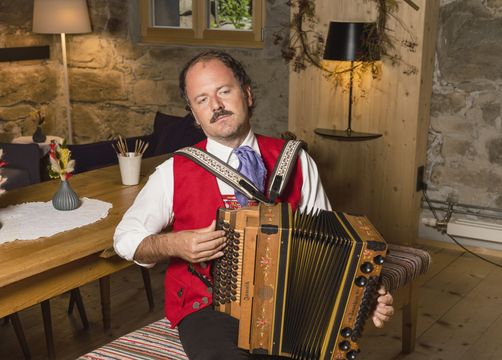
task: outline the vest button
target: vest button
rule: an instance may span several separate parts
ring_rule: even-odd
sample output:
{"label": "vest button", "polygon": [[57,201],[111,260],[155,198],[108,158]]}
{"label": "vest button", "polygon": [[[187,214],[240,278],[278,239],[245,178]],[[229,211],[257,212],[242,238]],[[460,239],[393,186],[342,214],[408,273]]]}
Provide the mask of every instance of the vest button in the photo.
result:
{"label": "vest button", "polygon": [[208,298],[206,297],[202,297],[202,301],[204,304],[208,304]]}
{"label": "vest button", "polygon": [[203,268],[205,269],[207,267],[207,263],[205,262],[201,262],[199,265]]}
{"label": "vest button", "polygon": [[195,309],[199,309],[200,307],[200,303],[196,301],[196,302],[193,303],[192,308]]}

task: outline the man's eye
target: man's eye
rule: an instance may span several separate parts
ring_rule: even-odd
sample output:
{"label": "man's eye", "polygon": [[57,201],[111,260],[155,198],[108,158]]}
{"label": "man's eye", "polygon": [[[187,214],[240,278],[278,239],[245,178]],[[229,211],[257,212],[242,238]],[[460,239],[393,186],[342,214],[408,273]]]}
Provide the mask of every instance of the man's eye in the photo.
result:
{"label": "man's eye", "polygon": [[230,93],[230,90],[228,89],[223,89],[225,90],[220,90],[220,95],[226,95]]}
{"label": "man's eye", "polygon": [[202,104],[206,102],[207,100],[207,98],[205,97],[203,98],[199,98],[196,103],[198,104]]}

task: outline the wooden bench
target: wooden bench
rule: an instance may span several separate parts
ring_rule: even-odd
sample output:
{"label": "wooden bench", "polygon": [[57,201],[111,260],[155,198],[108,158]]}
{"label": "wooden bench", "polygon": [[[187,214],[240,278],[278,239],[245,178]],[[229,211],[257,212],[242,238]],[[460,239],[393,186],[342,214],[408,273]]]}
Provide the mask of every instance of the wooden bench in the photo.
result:
{"label": "wooden bench", "polygon": [[[184,352],[179,338],[177,329],[170,329],[168,319],[162,319],[117,339],[79,358],[83,360],[126,360],[139,358],[184,360],[188,359]],[[403,353],[411,353],[414,349],[416,330],[417,311],[416,300],[418,295],[413,284],[416,278],[428,270],[431,262],[431,257],[426,251],[409,247],[390,244],[388,254],[381,275],[382,283],[391,291],[404,288],[409,297],[404,300],[403,309],[402,347]]]}

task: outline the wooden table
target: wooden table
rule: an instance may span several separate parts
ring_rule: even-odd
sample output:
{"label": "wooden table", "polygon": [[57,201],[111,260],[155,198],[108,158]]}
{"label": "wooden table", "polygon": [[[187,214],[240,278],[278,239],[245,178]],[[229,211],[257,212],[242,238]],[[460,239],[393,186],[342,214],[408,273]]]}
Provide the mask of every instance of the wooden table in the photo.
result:
{"label": "wooden table", "polygon": [[[121,184],[120,173],[117,165],[75,175],[70,180],[70,184],[79,196],[102,200],[113,204],[107,217],[89,225],[60,233],[53,236],[34,240],[18,240],[0,245],[0,318],[44,301],[100,278],[103,292],[109,291],[109,275],[133,264],[116,256],[106,257],[100,256],[104,250],[112,247],[115,228],[156,166],[169,157],[165,156],[144,159],[142,163],[140,184],[135,186],[125,186]],[[50,201],[59,186],[58,179],[17,189],[6,193],[0,197],[0,207],[27,202],[42,201]],[[103,308],[105,327],[109,327],[110,304],[105,301]],[[33,219],[35,225],[37,220]]]}

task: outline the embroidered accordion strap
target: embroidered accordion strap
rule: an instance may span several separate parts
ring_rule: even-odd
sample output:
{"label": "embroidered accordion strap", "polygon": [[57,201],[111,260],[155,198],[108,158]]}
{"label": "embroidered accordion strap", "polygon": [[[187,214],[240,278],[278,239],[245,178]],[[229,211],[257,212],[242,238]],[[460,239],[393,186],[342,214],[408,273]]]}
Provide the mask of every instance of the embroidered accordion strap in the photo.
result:
{"label": "embroidered accordion strap", "polygon": [[214,175],[218,178],[223,181],[236,190],[242,193],[250,199],[254,199],[263,203],[271,203],[265,196],[249,179],[227,164],[203,150],[193,147],[186,147],[175,151],[175,154],[188,158]]}
{"label": "embroidered accordion strap", "polygon": [[298,154],[303,145],[302,141],[296,140],[290,140],[285,143],[282,149],[278,160],[275,165],[274,169],[270,178],[268,190],[270,201],[273,202],[281,195],[288,182],[295,165]]}

